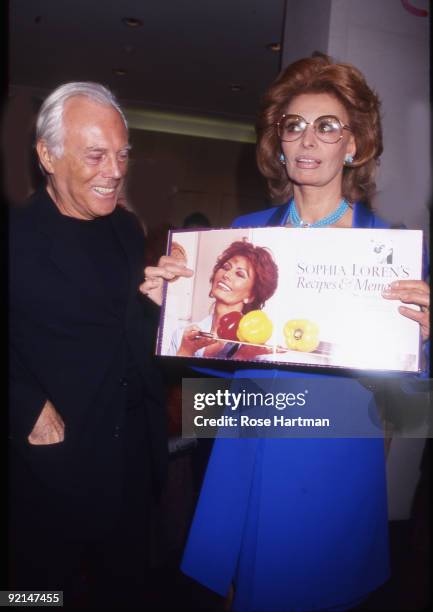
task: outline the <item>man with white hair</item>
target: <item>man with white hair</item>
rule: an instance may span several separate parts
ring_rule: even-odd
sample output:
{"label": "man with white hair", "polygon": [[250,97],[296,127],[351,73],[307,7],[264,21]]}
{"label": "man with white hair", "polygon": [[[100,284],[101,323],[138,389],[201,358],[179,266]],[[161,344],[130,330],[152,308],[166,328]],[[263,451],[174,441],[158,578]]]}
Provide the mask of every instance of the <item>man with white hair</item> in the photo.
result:
{"label": "man with white hair", "polygon": [[65,604],[71,603],[79,588],[78,579],[94,556],[93,576],[97,603],[137,603],[144,586],[148,546],[148,521],[153,491],[162,483],[167,457],[161,377],[152,357],[157,312],[137,288],[143,280],[144,234],[133,214],[116,205],[127,171],[129,146],[127,123],[120,106],[110,91],[97,83],[68,83],[57,88],[44,102],[37,118],[36,149],[47,184],[21,208],[10,212],[10,514],[11,588],[25,590],[64,590]]}

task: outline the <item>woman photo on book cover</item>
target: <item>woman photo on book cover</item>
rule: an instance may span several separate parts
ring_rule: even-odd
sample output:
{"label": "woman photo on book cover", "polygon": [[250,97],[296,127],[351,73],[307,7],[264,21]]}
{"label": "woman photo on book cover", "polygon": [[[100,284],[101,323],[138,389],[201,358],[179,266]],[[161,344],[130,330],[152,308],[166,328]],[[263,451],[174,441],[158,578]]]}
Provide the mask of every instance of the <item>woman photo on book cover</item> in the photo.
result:
{"label": "woman photo on book cover", "polygon": [[249,345],[240,346],[233,331],[241,316],[253,311],[261,310],[267,301],[275,292],[278,282],[278,269],[269,250],[244,240],[231,243],[218,258],[212,271],[209,296],[213,301],[210,314],[200,321],[191,325],[179,327],[174,333],[171,340],[168,354],[186,357],[229,358],[251,359],[268,348]]}

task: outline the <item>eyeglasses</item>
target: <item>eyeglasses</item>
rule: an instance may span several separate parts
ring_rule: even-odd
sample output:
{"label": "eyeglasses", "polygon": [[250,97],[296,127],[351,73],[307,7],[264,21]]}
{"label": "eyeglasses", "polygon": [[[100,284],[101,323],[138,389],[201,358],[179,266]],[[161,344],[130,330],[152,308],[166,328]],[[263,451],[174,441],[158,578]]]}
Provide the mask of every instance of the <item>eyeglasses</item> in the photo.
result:
{"label": "eyeglasses", "polygon": [[312,123],[306,121],[301,115],[288,114],[282,116],[276,125],[278,136],[281,141],[288,142],[296,141],[302,137],[306,131],[308,125],[312,125],[314,132],[318,139],[326,143],[330,144],[338,142],[343,136],[343,129],[351,131],[350,127],[344,124],[336,117],[332,115],[326,115],[318,117]]}

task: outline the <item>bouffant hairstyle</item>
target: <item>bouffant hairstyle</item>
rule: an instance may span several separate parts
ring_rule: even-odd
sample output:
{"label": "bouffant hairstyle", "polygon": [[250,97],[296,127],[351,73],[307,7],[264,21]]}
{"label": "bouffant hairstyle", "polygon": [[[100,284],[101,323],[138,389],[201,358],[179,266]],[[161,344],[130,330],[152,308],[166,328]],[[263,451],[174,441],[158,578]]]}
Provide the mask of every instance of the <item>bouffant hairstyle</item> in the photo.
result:
{"label": "bouffant hairstyle", "polygon": [[260,171],[267,180],[270,194],[274,202],[284,203],[293,195],[293,185],[288,178],[284,165],[280,163],[281,146],[277,133],[276,124],[285,112],[290,101],[298,95],[311,93],[326,93],[334,96],[345,108],[349,117],[349,122],[356,144],[356,153],[353,162],[344,167],[342,188],[343,196],[349,201],[361,200],[368,205],[375,190],[374,176],[378,161],[383,149],[379,98],[369,87],[360,71],[350,64],[334,63],[329,56],[317,52],[310,58],[304,58],[289,65],[278,77],[264,96],[256,126],[258,142],[257,147],[257,160]]}
{"label": "bouffant hairstyle", "polygon": [[278,281],[278,267],[274,261],[271,253],[267,248],[256,246],[247,241],[235,241],[219,256],[213,270],[210,280],[212,285],[216,273],[227,261],[236,256],[242,256],[248,259],[255,273],[254,283],[252,292],[253,296],[252,301],[244,305],[243,310],[244,314],[252,310],[264,308],[265,303],[274,293],[277,287]]}

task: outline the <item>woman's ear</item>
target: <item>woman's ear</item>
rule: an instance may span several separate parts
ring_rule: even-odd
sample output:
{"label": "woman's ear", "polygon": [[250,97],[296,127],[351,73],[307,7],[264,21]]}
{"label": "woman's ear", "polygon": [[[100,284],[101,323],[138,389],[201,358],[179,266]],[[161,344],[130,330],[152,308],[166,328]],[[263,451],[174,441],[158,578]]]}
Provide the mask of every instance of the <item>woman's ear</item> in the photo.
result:
{"label": "woman's ear", "polygon": [[53,157],[47,146],[46,142],[42,140],[39,140],[36,145],[36,148],[40,164],[41,164],[47,174],[53,174],[54,170]]}
{"label": "woman's ear", "polygon": [[350,134],[350,135],[346,150],[346,154],[352,156],[353,159],[356,155],[357,148],[356,146],[356,142],[353,134]]}

